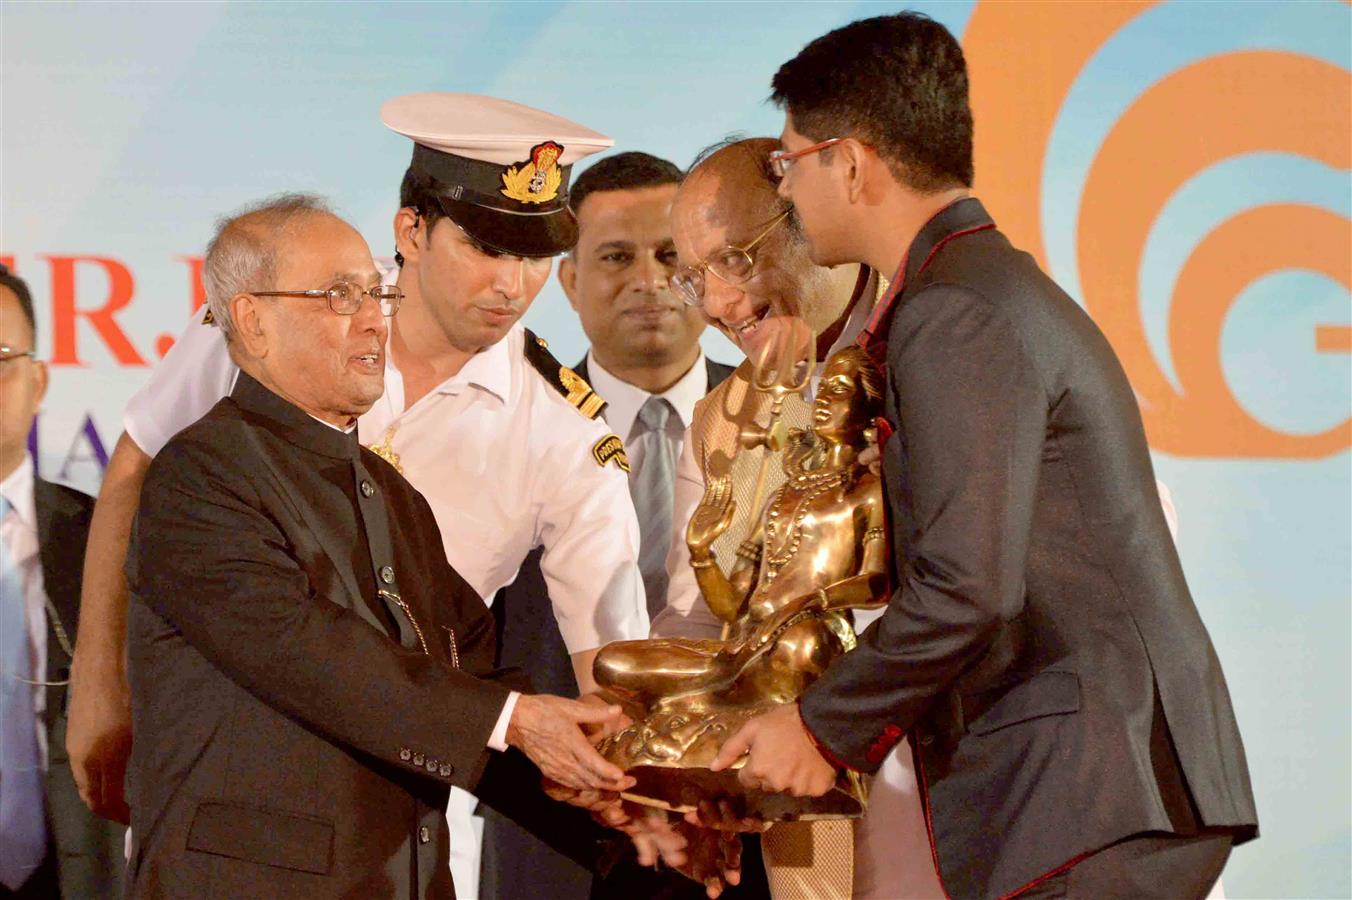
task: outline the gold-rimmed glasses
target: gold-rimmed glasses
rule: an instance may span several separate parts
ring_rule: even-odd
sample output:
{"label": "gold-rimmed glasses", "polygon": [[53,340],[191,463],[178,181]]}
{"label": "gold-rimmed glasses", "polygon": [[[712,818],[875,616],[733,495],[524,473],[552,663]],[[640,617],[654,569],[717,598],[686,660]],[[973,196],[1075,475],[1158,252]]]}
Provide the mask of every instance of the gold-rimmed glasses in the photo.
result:
{"label": "gold-rimmed glasses", "polygon": [[249,291],[255,296],[292,297],[326,299],[331,310],[340,315],[355,315],[359,310],[364,298],[369,297],[378,304],[383,316],[391,317],[397,313],[405,293],[396,285],[378,285],[368,290],[353,282],[340,281],[326,289],[295,291]]}
{"label": "gold-rimmed glasses", "polygon": [[751,252],[782,222],[790,215],[792,209],[786,209],[772,220],[753,240],[741,247],[727,245],[712,252],[698,266],[681,266],[669,278],[670,285],[687,305],[700,306],[704,295],[706,270],[730,285],[743,283],[750,279],[754,266],[754,257]]}

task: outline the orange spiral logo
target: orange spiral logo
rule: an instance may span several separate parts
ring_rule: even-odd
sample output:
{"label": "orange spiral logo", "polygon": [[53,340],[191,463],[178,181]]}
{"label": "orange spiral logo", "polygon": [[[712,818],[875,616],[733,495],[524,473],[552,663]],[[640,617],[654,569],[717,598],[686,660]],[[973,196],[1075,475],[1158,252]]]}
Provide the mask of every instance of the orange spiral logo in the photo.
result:
{"label": "orange spiral logo", "polygon": [[[1275,271],[1298,269],[1322,274],[1352,292],[1352,222],[1322,208],[1296,203],[1254,206],[1221,223],[1194,246],[1173,286],[1168,313],[1168,347],[1178,386],[1165,375],[1148,342],[1141,309],[1140,266],[1146,243],[1162,209],[1190,178],[1216,163],[1248,153],[1285,153],[1307,158],[1344,172],[1352,161],[1352,79],[1343,67],[1291,52],[1249,50],[1202,58],[1165,75],[1133,100],[1098,147],[1083,185],[1076,241],[1084,305],[1112,343],[1138,395],[1152,448],[1181,456],[1319,458],[1352,448],[1352,417],[1317,434],[1292,434],[1262,423],[1241,406],[1224,375],[1220,336],[1230,307],[1249,285]],[[1004,231],[1048,268],[1041,207],[1045,157],[1059,111],[1083,67],[1105,42],[1154,3],[1026,4],[980,2],[965,35],[977,132],[977,190]],[[1318,352],[1352,351],[1352,328],[1335,323],[1317,329],[1312,346]]]}

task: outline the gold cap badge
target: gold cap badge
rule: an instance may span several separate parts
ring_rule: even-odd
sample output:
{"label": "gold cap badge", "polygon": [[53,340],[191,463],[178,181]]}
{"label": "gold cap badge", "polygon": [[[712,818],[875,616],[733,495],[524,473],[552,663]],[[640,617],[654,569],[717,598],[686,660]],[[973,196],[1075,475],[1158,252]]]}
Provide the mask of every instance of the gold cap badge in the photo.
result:
{"label": "gold cap badge", "polygon": [[508,167],[502,174],[503,187],[500,192],[504,196],[522,203],[540,204],[555,200],[562,181],[562,173],[558,165],[558,161],[564,150],[563,146],[553,141],[547,141],[532,148],[529,161]]}

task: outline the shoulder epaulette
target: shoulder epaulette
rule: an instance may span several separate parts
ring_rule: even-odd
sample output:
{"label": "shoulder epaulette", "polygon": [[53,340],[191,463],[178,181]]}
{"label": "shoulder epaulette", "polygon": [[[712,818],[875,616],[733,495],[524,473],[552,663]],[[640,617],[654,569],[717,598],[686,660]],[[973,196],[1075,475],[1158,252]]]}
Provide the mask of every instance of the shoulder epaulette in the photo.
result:
{"label": "shoulder epaulette", "polygon": [[525,357],[546,381],[562,395],[568,403],[589,419],[596,419],[607,403],[591,387],[587,381],[570,368],[562,365],[549,351],[547,342],[525,328]]}

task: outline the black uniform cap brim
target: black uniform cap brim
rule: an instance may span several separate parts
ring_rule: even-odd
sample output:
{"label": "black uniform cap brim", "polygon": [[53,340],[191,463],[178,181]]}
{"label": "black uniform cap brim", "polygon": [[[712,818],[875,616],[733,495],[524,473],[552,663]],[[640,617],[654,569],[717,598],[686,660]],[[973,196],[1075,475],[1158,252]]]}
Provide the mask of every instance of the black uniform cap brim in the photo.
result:
{"label": "black uniform cap brim", "polygon": [[444,213],[474,239],[488,248],[508,255],[524,257],[550,257],[567,252],[576,245],[578,234],[576,218],[567,206],[552,212],[540,214],[515,214],[439,196],[437,200]]}

